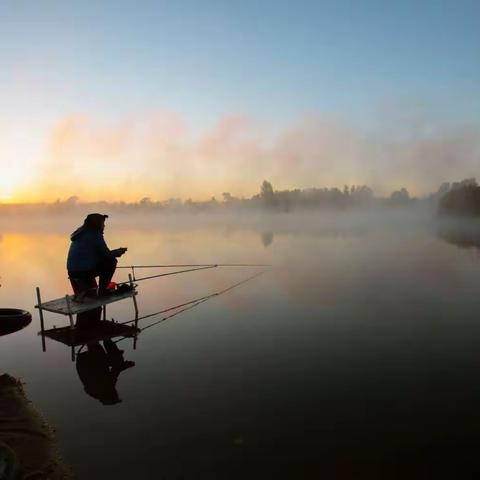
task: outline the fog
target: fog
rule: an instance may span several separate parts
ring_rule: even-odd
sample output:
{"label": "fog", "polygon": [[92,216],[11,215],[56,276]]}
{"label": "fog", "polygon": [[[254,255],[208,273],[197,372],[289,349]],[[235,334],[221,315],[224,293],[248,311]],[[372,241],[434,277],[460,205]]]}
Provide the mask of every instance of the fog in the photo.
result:
{"label": "fog", "polygon": [[[340,239],[351,237],[392,236],[406,240],[413,235],[431,235],[462,247],[478,246],[478,236],[480,232],[480,218],[459,218],[440,216],[430,203],[416,204],[405,207],[389,208],[357,209],[344,211],[304,211],[292,213],[255,211],[251,212],[210,213],[166,212],[139,212],[133,213],[109,212],[108,208],[100,211],[111,214],[106,221],[105,237],[113,236],[118,237],[121,232],[139,232],[157,234],[168,232],[187,236],[192,232],[213,231],[226,237],[233,236],[237,233],[246,232],[257,234],[266,249],[272,246],[278,238],[285,238],[299,236]],[[54,213],[40,209],[21,214],[4,215],[0,220],[0,234],[15,233],[31,235],[48,234],[64,237],[67,243],[71,233],[82,224],[86,215],[93,211],[86,206],[80,205],[71,212]],[[204,259],[215,263],[214,249],[210,259]],[[131,254],[135,253],[135,245],[131,245]],[[248,257],[247,250],[244,257]]]}
{"label": "fog", "polygon": [[433,113],[405,103],[385,110],[364,125],[323,113],[313,113],[276,128],[246,115],[231,113],[196,133],[189,127],[188,120],[175,112],[161,111],[103,122],[93,117],[73,114],[57,120],[44,135],[36,151],[29,152],[27,159],[4,158],[9,178],[17,179],[14,186],[5,181],[4,187],[16,197],[30,201],[53,200],[77,194],[83,201],[104,200],[137,200],[143,197],[158,199],[176,198],[202,200],[228,192],[239,197],[252,195],[263,178],[269,179],[279,189],[312,187],[320,185],[342,188],[344,184],[369,185],[377,195],[388,195],[392,190],[407,186],[413,195],[420,196],[435,190],[443,181],[457,177],[459,171],[465,177],[478,175],[478,160],[480,153],[480,132],[478,124],[441,121]]}

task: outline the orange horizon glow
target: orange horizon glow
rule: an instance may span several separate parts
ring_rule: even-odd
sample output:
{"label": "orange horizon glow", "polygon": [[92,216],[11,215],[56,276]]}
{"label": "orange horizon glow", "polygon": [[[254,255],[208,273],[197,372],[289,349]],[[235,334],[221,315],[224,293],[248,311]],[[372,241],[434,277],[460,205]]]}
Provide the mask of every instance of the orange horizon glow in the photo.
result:
{"label": "orange horizon glow", "polygon": [[[166,201],[174,198],[184,201],[190,199],[194,201],[208,201],[214,196],[218,202],[223,199],[222,192],[229,191],[234,197],[245,198],[249,198],[259,192],[260,188],[260,183],[258,187],[250,192],[243,190],[242,195],[232,190],[220,189],[216,190],[205,187],[205,190],[198,189],[194,191],[189,196],[181,195],[175,195],[171,189],[165,191],[164,195],[158,192],[150,192],[138,189],[133,190],[131,189],[127,192],[119,192],[112,189],[102,189],[103,193],[96,193],[96,189],[90,192],[78,195],[71,191],[67,192],[59,189],[54,191],[50,190],[44,194],[40,193],[30,193],[20,191],[11,195],[0,197],[0,204],[29,204],[52,203],[58,201],[64,201],[73,196],[78,197],[78,203],[92,203],[105,201],[111,203],[123,202],[130,203],[137,202],[146,197],[150,198],[151,202],[162,201]],[[172,194],[167,194],[169,190]]]}
{"label": "orange horizon glow", "polygon": [[193,136],[183,118],[173,112],[157,112],[150,114],[126,119],[109,126],[89,117],[72,115],[60,119],[43,131],[34,131],[35,141],[29,141],[29,132],[0,139],[0,203],[48,203],[77,196],[80,202],[137,202],[145,196],[156,202],[174,198],[184,200],[205,201],[214,197],[220,201],[224,191],[236,197],[249,198],[259,192],[263,180],[269,180],[276,190],[319,187],[341,188],[345,185],[368,185],[379,197],[386,194],[405,186],[412,195],[423,195],[435,191],[441,183],[475,176],[478,169],[476,152],[480,150],[480,134],[473,128],[436,131],[426,136],[406,136],[400,141],[398,128],[391,137],[385,133],[369,138],[335,119],[314,115],[308,116],[274,134],[245,116],[226,116],[199,134]]}

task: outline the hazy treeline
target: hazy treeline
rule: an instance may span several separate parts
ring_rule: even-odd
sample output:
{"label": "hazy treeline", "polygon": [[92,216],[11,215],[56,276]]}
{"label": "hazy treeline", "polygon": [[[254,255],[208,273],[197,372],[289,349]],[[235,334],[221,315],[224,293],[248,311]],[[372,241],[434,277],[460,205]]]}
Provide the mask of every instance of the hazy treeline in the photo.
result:
{"label": "hazy treeline", "polygon": [[475,216],[480,215],[480,187],[474,178],[470,178],[462,181],[450,184],[446,183],[442,185],[440,194],[439,207],[440,213],[450,215]]}
{"label": "hazy treeline", "polygon": [[55,214],[68,213],[74,211],[89,211],[130,213],[141,212],[184,212],[189,213],[251,211],[289,212],[327,209],[332,210],[364,209],[378,207],[391,208],[424,205],[439,209],[440,213],[480,215],[480,188],[474,178],[458,182],[442,184],[437,191],[423,198],[411,197],[407,189],[402,188],[385,197],[375,196],[373,190],[366,185],[356,186],[345,185],[343,189],[335,188],[316,188],[285,190],[275,190],[271,183],[264,180],[258,193],[249,198],[239,198],[225,191],[220,200],[214,197],[207,201],[184,200],[173,198],[163,201],[157,201],[147,197],[143,198],[137,202],[82,202],[75,196],[50,203],[20,204],[0,204],[0,213],[4,215],[50,213]]}

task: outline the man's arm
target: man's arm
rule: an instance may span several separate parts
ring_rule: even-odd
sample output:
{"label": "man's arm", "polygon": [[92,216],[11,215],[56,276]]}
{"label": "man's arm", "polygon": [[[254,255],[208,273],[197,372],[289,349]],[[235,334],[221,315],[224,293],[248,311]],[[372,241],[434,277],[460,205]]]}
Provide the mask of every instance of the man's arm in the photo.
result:
{"label": "man's arm", "polygon": [[115,257],[114,253],[108,248],[104,239],[103,234],[99,233],[95,235],[94,240],[94,244],[96,252],[102,257],[106,258],[110,257]]}
{"label": "man's arm", "polygon": [[112,250],[109,249],[104,239],[103,234],[99,234],[95,236],[95,247],[100,256],[104,257],[119,257],[124,254],[127,249],[125,248],[120,248]]}

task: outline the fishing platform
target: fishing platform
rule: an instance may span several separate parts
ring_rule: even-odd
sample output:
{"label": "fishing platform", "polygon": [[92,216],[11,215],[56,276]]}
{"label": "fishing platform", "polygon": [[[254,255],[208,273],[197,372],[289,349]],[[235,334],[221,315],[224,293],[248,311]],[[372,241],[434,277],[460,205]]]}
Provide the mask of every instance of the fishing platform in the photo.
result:
{"label": "fishing platform", "polygon": [[[41,331],[43,352],[46,350],[45,339],[47,337],[71,347],[72,351],[72,361],[75,357],[75,347],[82,347],[88,343],[108,338],[121,337],[134,337],[134,349],[136,344],[138,317],[138,307],[136,297],[138,295],[137,286],[129,274],[129,281],[124,283],[130,285],[130,290],[126,291],[113,292],[101,297],[84,297],[81,302],[75,301],[75,295],[69,295],[44,302],[42,302],[40,288],[36,287],[37,303],[35,307],[39,312]],[[113,320],[107,320],[107,305],[123,300],[131,297],[134,306],[135,316],[132,321],[134,325],[119,324]],[[69,317],[69,326],[63,327],[54,327],[50,329],[45,329],[45,321],[44,312],[49,312]],[[98,321],[93,322],[91,327],[85,328],[78,328],[79,317],[98,310]],[[77,315],[77,326],[75,326],[73,315]],[[102,318],[100,321],[100,308]]]}
{"label": "fishing platform", "polygon": [[101,307],[103,310],[103,319],[106,320],[106,305],[128,298],[132,297],[136,316],[138,316],[138,308],[136,300],[137,290],[137,285],[133,283],[133,278],[129,274],[129,281],[124,283],[129,285],[131,290],[123,292],[114,292],[102,297],[84,297],[82,302],[75,301],[75,295],[69,295],[45,302],[42,302],[41,297],[40,288],[36,286],[37,301],[39,302],[34,307],[38,309],[42,328],[43,330],[44,320],[43,311],[47,311],[63,315],[69,317],[70,323],[70,328],[74,328],[73,315],[86,312]]}
{"label": "fishing platform", "polygon": [[[101,307],[105,313],[106,311],[106,305],[128,298],[134,298],[134,305],[136,304],[135,297],[138,293],[136,290],[119,293],[112,293],[107,296],[100,298],[85,297],[82,302],[77,302],[74,295],[69,295],[45,302],[42,303],[40,299],[38,304],[34,307],[39,309],[40,316],[43,316],[43,311],[47,311],[63,315],[69,317],[71,327],[73,327],[73,315],[83,313]],[[39,292],[38,286],[36,291]]]}

